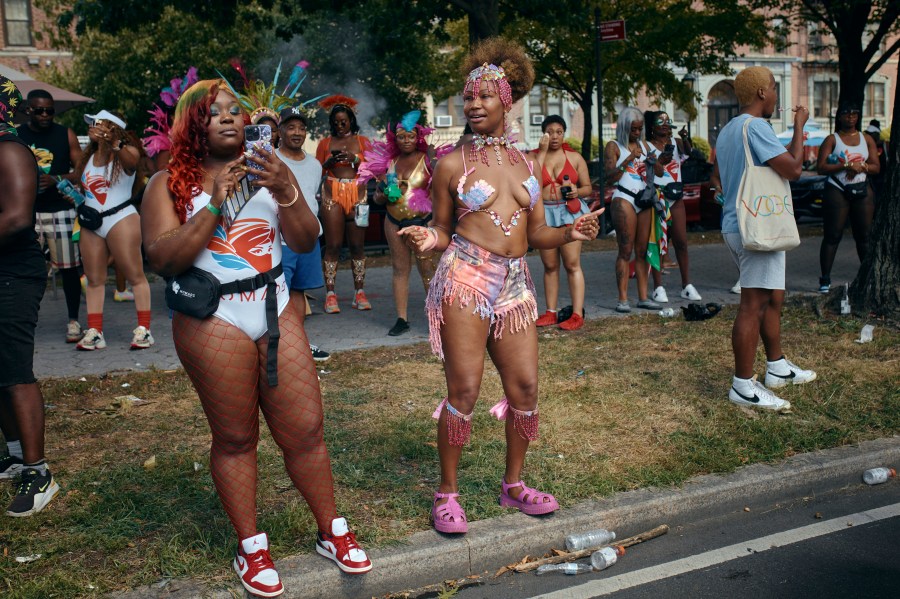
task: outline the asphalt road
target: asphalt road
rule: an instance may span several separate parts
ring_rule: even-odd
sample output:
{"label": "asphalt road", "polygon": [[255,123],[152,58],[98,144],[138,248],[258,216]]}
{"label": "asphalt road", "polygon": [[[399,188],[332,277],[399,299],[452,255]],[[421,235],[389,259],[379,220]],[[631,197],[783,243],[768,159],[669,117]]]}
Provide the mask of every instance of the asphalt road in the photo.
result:
{"label": "asphalt road", "polygon": [[[579,576],[516,574],[488,580],[484,585],[461,589],[456,599],[582,599],[611,596],[621,599],[647,599],[665,597],[756,599],[762,597],[827,599],[833,597],[891,598],[900,596],[900,480],[870,488],[860,483],[818,497],[790,498],[776,497],[720,517],[672,524],[669,534],[631,548],[609,569]],[[618,531],[620,539],[641,531]]]}

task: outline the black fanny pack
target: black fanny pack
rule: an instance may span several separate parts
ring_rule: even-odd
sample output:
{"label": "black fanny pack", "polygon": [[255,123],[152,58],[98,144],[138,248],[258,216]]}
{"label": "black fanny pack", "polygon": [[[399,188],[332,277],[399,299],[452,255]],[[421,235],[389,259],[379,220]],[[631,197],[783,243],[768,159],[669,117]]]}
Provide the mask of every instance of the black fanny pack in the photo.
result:
{"label": "black fanny pack", "polygon": [[103,218],[116,213],[131,205],[133,204],[130,200],[103,212],[89,206],[85,203],[80,204],[76,209],[79,221],[83,228],[93,231],[98,229],[102,226]]}
{"label": "black fanny pack", "polygon": [[267,328],[269,333],[267,372],[269,386],[277,386],[277,351],[280,335],[278,324],[276,289],[276,279],[284,272],[280,264],[271,270],[253,277],[222,284],[214,275],[195,266],[168,281],[165,290],[165,299],[167,308],[195,318],[204,319],[214,314],[217,309],[222,296],[238,293],[249,293],[266,286],[265,306]]}
{"label": "black fanny pack", "polygon": [[673,181],[661,187],[662,192],[665,198],[669,201],[674,202],[682,199],[684,194],[684,186],[683,182],[677,182]]}
{"label": "black fanny pack", "polygon": [[831,177],[831,179],[850,199],[857,200],[866,197],[868,189],[868,180],[856,183],[847,184],[843,184],[835,177]]}
{"label": "black fanny pack", "polygon": [[620,185],[617,185],[617,189],[632,198],[633,198],[635,206],[640,209],[648,209],[657,205],[658,199],[657,189],[653,186],[646,187],[638,192],[634,192]]}
{"label": "black fanny pack", "polygon": [[390,215],[390,213],[385,213],[388,220],[394,224],[401,228],[412,226],[427,226],[432,218],[432,214],[430,213],[422,217],[399,220]]}

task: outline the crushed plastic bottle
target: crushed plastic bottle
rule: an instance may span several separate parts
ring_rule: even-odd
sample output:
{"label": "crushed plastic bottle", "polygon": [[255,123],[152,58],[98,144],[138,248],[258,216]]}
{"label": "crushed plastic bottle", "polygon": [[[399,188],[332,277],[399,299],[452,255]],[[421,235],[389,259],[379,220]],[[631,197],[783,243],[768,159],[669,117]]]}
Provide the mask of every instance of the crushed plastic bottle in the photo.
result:
{"label": "crushed plastic bottle", "polygon": [[565,538],[565,544],[567,551],[571,552],[593,547],[599,547],[607,544],[614,540],[616,536],[614,532],[603,529],[597,529],[569,535]]}
{"label": "crushed plastic bottle", "polygon": [[666,308],[659,311],[659,316],[666,318],[674,317],[675,313],[674,309],[670,307],[671,308]]}
{"label": "crushed plastic bottle", "polygon": [[609,567],[616,563],[618,557],[624,555],[625,549],[620,546],[612,546],[610,547],[605,547],[595,552],[591,556],[591,562],[594,569],[599,571]]}
{"label": "crushed plastic bottle", "polygon": [[869,485],[874,485],[886,482],[891,478],[896,477],[897,474],[894,468],[880,467],[866,470],[863,475],[863,481]]}
{"label": "crushed plastic bottle", "polygon": [[536,571],[536,575],[542,575],[554,572],[561,572],[567,575],[574,575],[591,572],[593,568],[590,565],[582,563],[565,563],[561,564],[546,564],[538,567]]}

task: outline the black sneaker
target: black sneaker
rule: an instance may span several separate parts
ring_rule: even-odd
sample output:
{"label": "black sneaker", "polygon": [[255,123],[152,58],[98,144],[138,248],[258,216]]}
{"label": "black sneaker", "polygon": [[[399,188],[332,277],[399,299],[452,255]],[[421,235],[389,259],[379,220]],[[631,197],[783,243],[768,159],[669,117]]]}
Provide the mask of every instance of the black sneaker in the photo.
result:
{"label": "black sneaker", "polygon": [[394,326],[389,330],[388,335],[391,336],[398,336],[410,330],[410,326],[406,320],[402,318],[398,318]]}
{"label": "black sneaker", "polygon": [[35,467],[25,467],[23,471],[13,499],[7,510],[7,515],[15,517],[25,517],[39,512],[49,503],[59,490],[58,484],[54,481],[49,469],[42,475]]}
{"label": "black sneaker", "polygon": [[0,479],[10,479],[17,478],[20,474],[23,468],[23,460],[17,457],[8,454],[0,459]]}
{"label": "black sneaker", "polygon": [[327,361],[330,357],[330,353],[320,349],[319,347],[312,344],[310,344],[310,349],[314,360],[322,362]]}

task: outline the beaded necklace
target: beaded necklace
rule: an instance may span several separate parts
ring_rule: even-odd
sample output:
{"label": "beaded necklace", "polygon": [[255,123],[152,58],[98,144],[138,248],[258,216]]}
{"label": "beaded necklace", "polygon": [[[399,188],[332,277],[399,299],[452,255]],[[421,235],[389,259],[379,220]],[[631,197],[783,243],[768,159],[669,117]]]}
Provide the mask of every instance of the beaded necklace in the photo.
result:
{"label": "beaded necklace", "polygon": [[490,166],[487,155],[486,146],[492,146],[495,154],[498,165],[502,165],[502,159],[500,149],[501,145],[505,148],[509,161],[513,164],[517,164],[519,159],[518,153],[513,146],[515,140],[510,138],[505,135],[495,136],[489,136],[478,134],[473,134],[470,150],[470,159],[474,161],[479,157],[483,164]]}

